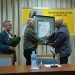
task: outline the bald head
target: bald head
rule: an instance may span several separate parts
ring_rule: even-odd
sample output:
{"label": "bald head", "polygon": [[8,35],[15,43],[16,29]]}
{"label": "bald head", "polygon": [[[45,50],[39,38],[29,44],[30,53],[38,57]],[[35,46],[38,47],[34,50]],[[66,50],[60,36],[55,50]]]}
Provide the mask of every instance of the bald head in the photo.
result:
{"label": "bald head", "polygon": [[62,25],[63,25],[63,23],[62,19],[56,19],[55,22],[55,27],[58,28]]}

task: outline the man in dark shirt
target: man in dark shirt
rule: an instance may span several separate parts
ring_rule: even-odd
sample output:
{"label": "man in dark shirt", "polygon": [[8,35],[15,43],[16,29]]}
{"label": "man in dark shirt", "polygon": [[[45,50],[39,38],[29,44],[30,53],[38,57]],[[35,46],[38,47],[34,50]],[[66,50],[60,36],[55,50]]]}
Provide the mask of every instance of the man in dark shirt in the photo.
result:
{"label": "man in dark shirt", "polygon": [[60,56],[60,64],[67,64],[68,62],[68,57],[69,57],[71,52],[70,39],[70,35],[68,30],[67,27],[66,27],[61,19],[57,19],[56,21],[55,19],[55,28],[57,28],[57,29],[53,34],[49,36],[47,40],[49,41],[46,43],[50,42],[51,43],[50,46],[53,46],[51,47],[55,48],[55,53],[58,53]]}
{"label": "man in dark shirt", "polygon": [[10,54],[15,51],[15,47],[10,46],[9,47],[8,42],[13,36],[10,32],[12,28],[12,24],[11,21],[4,21],[3,25],[4,29],[0,34],[0,53],[3,54]]}
{"label": "man in dark shirt", "polygon": [[[4,21],[3,25],[4,29],[1,33],[0,31],[0,54],[14,54],[15,52],[15,47],[8,45],[9,40],[13,38],[13,34],[11,33],[12,25],[11,21],[5,20],[7,21]],[[14,56],[14,58],[15,58],[15,57]],[[14,60],[15,62],[15,59]]]}

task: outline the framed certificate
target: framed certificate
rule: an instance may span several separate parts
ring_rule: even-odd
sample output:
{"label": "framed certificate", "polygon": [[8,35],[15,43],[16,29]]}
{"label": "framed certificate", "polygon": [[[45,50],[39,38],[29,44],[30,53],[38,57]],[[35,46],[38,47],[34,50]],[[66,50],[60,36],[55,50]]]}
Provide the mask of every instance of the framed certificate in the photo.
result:
{"label": "framed certificate", "polygon": [[38,24],[38,36],[41,37],[45,37],[46,35],[50,35],[50,27],[49,22],[47,22],[39,21]]}
{"label": "framed certificate", "polygon": [[53,33],[55,28],[54,29],[55,18],[50,16],[43,16],[38,15],[34,17],[36,18],[35,19],[36,25],[35,30],[38,35],[38,37],[42,38],[43,37],[47,36]]}

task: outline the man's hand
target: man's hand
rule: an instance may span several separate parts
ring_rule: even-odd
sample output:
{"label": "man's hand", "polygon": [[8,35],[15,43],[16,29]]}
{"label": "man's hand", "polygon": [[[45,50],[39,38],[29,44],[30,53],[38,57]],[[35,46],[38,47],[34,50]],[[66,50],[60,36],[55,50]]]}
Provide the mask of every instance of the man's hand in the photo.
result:
{"label": "man's hand", "polygon": [[9,49],[13,51],[17,50],[14,48],[16,47],[9,46]]}

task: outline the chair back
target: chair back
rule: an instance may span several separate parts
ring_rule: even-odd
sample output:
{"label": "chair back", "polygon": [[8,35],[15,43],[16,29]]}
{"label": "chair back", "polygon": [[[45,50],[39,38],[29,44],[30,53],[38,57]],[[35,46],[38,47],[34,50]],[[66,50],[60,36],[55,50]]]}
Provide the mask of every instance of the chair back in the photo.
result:
{"label": "chair back", "polygon": [[13,55],[11,54],[0,54],[0,66],[12,66],[13,64]]}
{"label": "chair back", "polygon": [[40,64],[42,61],[42,64],[59,64],[60,63],[60,59],[58,54],[54,56],[56,57],[54,59],[52,54],[47,54],[45,55],[37,55],[37,64]]}

